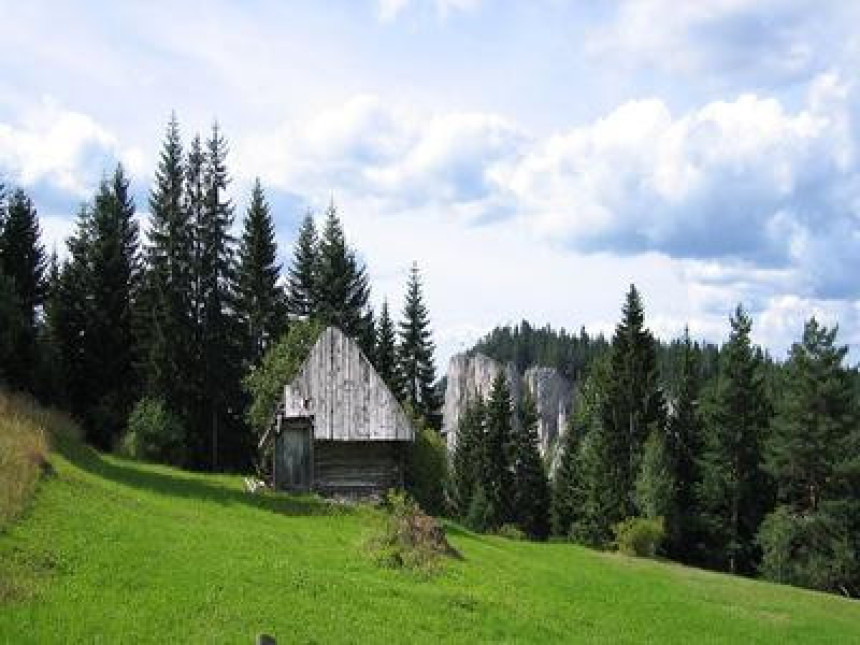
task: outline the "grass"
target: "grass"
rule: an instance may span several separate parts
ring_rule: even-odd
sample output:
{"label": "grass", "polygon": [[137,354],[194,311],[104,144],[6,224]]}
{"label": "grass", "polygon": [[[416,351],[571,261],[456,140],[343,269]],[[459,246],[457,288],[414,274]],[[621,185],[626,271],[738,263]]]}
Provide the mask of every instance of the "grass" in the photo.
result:
{"label": "grass", "polygon": [[60,438],[49,458],[57,474],[41,481],[35,501],[0,537],[0,589],[0,642],[161,642],[252,643],[258,632],[273,634],[280,643],[381,642],[458,642],[763,643],[860,642],[860,604],[833,596],[560,544],[536,544],[474,534],[449,524],[449,539],[464,559],[448,561],[441,574],[428,578],[375,566],[363,545],[384,520],[378,511],[368,508],[344,509],[310,497],[245,493],[238,477],[195,474],[99,454],[68,438]]}

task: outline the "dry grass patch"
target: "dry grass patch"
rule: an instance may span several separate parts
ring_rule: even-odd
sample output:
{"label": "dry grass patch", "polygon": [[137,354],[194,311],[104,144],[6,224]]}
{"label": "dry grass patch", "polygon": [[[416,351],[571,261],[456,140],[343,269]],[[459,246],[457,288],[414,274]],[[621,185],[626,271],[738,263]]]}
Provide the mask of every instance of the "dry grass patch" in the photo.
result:
{"label": "dry grass patch", "polygon": [[34,492],[40,477],[52,471],[49,460],[50,436],[77,435],[77,427],[68,416],[53,410],[41,408],[29,397],[0,392],[0,532],[9,525],[23,510]]}

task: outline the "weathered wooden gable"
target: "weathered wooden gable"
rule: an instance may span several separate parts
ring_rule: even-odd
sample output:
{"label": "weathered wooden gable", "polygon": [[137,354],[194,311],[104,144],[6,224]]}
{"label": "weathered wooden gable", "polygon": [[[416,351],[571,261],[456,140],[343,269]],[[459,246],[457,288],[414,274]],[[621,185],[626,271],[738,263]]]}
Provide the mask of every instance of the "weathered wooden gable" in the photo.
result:
{"label": "weathered wooden gable", "polygon": [[355,342],[336,328],[330,326],[321,334],[295,379],[285,387],[283,416],[287,418],[313,417],[314,439],[342,441],[413,441],[414,431],[401,406]]}

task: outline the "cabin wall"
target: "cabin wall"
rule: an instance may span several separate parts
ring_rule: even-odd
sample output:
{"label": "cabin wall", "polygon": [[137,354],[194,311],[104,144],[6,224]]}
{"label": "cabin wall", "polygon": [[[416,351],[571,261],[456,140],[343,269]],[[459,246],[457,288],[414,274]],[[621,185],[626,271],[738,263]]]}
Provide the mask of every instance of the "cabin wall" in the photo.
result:
{"label": "cabin wall", "polygon": [[323,494],[368,495],[383,493],[389,489],[402,486],[402,467],[406,443],[381,441],[363,442],[325,441],[314,441],[313,454],[314,467],[313,488]]}
{"label": "cabin wall", "polygon": [[336,329],[330,327],[320,336],[295,379],[284,388],[283,408],[285,417],[312,416],[314,420],[314,436],[316,440],[357,441],[410,441],[414,439],[414,431],[402,408],[355,342]]}

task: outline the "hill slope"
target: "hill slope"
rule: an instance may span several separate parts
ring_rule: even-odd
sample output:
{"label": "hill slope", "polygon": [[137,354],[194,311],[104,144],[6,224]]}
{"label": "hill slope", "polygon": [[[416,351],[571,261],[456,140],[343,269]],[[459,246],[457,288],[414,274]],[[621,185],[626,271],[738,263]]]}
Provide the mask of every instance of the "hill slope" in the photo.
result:
{"label": "hill slope", "polygon": [[43,481],[31,510],[0,537],[0,642],[251,642],[260,631],[273,634],[282,642],[474,642],[478,641],[579,642],[689,642],[703,638],[709,642],[860,642],[860,604],[836,597],[653,562],[600,553],[566,544],[541,545],[473,535],[451,526],[451,540],[466,559],[450,563],[443,574],[430,580],[373,566],[361,546],[380,518],[376,510],[334,510],[311,498],[245,494],[238,478],[201,475],[104,456],[68,440],[51,458],[57,474]]}

